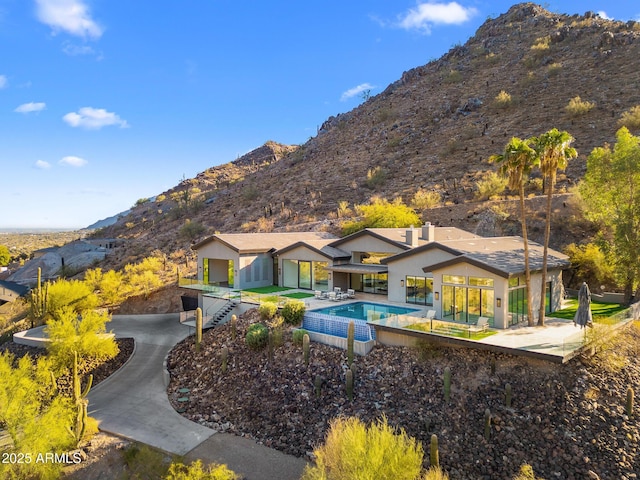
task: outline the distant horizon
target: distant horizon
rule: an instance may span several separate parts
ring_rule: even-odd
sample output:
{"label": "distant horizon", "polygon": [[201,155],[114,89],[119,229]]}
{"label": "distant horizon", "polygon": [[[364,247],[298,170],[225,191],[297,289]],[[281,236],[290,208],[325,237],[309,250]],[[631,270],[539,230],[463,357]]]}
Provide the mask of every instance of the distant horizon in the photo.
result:
{"label": "distant horizon", "polygon": [[0,227],[0,234],[19,234],[26,233],[24,234],[35,233],[47,233],[68,232],[72,232],[76,231],[85,230],[87,227],[68,228],[70,227]]}

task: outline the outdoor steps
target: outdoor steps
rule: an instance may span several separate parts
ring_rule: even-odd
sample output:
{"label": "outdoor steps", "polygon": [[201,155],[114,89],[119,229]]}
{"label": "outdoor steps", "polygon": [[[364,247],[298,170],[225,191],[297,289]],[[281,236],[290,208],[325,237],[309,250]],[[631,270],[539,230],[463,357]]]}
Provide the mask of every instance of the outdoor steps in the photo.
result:
{"label": "outdoor steps", "polygon": [[214,328],[221,324],[229,313],[237,306],[233,301],[229,301],[219,310],[214,314],[212,319],[207,323],[205,328]]}

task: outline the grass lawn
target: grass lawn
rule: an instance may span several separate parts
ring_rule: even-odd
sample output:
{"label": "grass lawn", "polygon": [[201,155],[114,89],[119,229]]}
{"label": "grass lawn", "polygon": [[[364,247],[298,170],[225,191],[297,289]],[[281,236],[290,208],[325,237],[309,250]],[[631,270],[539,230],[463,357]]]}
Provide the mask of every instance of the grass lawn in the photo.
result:
{"label": "grass lawn", "polygon": [[314,297],[314,294],[307,293],[303,292],[295,292],[293,293],[280,295],[283,297],[285,297],[297,299],[309,298]]}
{"label": "grass lawn", "polygon": [[253,293],[262,294],[267,294],[274,293],[291,290],[292,288],[287,287],[283,287],[272,285],[270,286],[260,287],[247,289],[243,290],[245,291]]}
{"label": "grass lawn", "polygon": [[[626,306],[614,303],[591,302],[591,307],[593,318],[606,318],[626,309]],[[565,302],[566,307],[548,315],[551,317],[560,318],[572,320],[574,317],[578,307],[578,299],[570,299]]]}
{"label": "grass lawn", "polygon": [[[497,333],[496,331],[490,330],[483,332],[473,332],[471,333],[462,327],[454,327],[446,331],[436,327],[432,332],[442,335],[474,340],[479,340],[488,337]],[[403,327],[410,330],[422,331],[431,333],[430,325],[426,323],[417,323]]]}

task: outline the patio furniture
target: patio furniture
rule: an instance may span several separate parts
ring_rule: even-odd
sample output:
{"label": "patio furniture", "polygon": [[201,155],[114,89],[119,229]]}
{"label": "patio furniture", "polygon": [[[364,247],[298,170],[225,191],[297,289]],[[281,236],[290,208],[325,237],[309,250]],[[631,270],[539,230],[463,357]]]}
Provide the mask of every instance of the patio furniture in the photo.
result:
{"label": "patio furniture", "polygon": [[338,294],[334,291],[332,292],[328,292],[328,299],[332,301],[336,301],[338,300],[337,295]]}
{"label": "patio furniture", "polygon": [[429,319],[427,320],[432,320],[435,318],[436,312],[435,310],[428,310],[424,318]]}
{"label": "patio furniture", "polygon": [[336,294],[341,292],[341,287],[334,287],[334,289],[333,289]]}
{"label": "patio furniture", "polygon": [[318,299],[322,299],[326,298],[325,294],[321,291],[319,290],[315,290],[314,293],[315,298]]}
{"label": "patio furniture", "polygon": [[485,332],[488,328],[489,327],[488,322],[489,319],[486,317],[479,317],[476,324],[474,325],[469,325],[468,329],[470,333],[476,333]]}

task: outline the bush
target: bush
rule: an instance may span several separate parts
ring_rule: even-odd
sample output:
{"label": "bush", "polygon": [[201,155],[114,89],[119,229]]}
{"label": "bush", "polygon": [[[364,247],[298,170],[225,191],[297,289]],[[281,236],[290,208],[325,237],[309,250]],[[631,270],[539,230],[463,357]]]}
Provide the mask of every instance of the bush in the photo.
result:
{"label": "bush", "polygon": [[203,233],[206,229],[201,223],[193,221],[187,219],[179,231],[179,234],[183,237],[190,240],[194,239]]}
{"label": "bush", "polygon": [[507,186],[508,180],[495,172],[487,172],[476,184],[477,191],[476,192],[476,198],[479,200],[485,200],[497,197],[503,193]]}
{"label": "bush", "polygon": [[303,338],[305,334],[308,334],[308,331],[304,329],[300,328],[293,331],[293,343],[296,345],[302,345],[303,343]]}
{"label": "bush", "polygon": [[336,418],[331,422],[325,444],[314,450],[316,466],[306,466],[303,475],[302,480],[350,480],[356,478],[415,480],[421,473],[423,454],[422,445],[402,430],[398,433],[387,423],[386,417],[368,427],[357,418]]}
{"label": "bush", "polygon": [[523,464],[520,469],[518,474],[514,478],[513,480],[543,480],[536,476],[531,466],[527,464]]}
{"label": "bush", "polygon": [[236,480],[240,478],[236,473],[231,470],[224,464],[211,464],[204,468],[201,459],[196,461],[187,466],[179,462],[170,464],[168,473],[164,480]]}
{"label": "bush", "polygon": [[384,184],[387,176],[385,171],[379,166],[377,166],[372,169],[369,169],[367,173],[367,178],[365,184],[369,189],[373,189]]}
{"label": "bush", "polygon": [[268,328],[264,325],[260,323],[256,323],[251,325],[248,329],[245,337],[245,341],[247,345],[252,349],[257,350],[264,348],[267,344],[268,340]]}
{"label": "bush", "polygon": [[434,208],[440,205],[441,201],[441,193],[434,191],[427,191],[420,189],[414,195],[411,200],[410,205],[414,210],[419,211]]}
{"label": "bush", "polygon": [[276,313],[277,313],[278,307],[276,303],[269,302],[265,302],[259,305],[259,312],[261,319],[266,321],[270,320],[275,317]]}
{"label": "bush", "polygon": [[510,94],[503,90],[501,90],[498,95],[494,98],[495,104],[500,108],[505,108],[509,106],[512,102],[512,98]]}
{"label": "bush", "polygon": [[595,107],[595,103],[586,101],[582,101],[580,97],[576,96],[570,100],[565,109],[565,110],[570,116],[575,117],[586,114]]}
{"label": "bush", "polygon": [[302,322],[306,308],[304,302],[297,300],[288,300],[283,307],[282,311],[282,315],[286,324],[291,325],[300,325]]}
{"label": "bush", "polygon": [[618,125],[627,127],[629,129],[640,129],[640,105],[636,105],[623,113],[618,121]]}
{"label": "bush", "polygon": [[54,315],[60,310],[67,307],[73,310],[76,314],[80,314],[84,311],[94,309],[99,303],[98,297],[91,290],[90,286],[84,282],[77,280],[58,279],[56,282],[50,283],[48,287],[47,308],[47,314]]}

